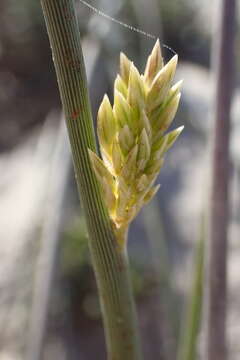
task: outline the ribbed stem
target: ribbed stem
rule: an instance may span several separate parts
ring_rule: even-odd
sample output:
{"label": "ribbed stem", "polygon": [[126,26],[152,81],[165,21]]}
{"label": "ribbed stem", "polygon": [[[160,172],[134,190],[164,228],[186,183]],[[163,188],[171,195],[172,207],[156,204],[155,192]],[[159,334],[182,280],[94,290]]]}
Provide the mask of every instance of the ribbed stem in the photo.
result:
{"label": "ribbed stem", "polygon": [[213,65],[216,70],[216,86],[214,116],[215,125],[214,132],[212,175],[210,210],[210,229],[209,248],[210,252],[209,261],[209,283],[208,306],[208,329],[207,360],[224,360],[228,359],[227,352],[226,330],[227,292],[227,261],[228,239],[227,235],[228,227],[229,205],[229,151],[230,129],[230,114],[233,89],[234,71],[234,44],[236,21],[236,0],[221,0],[218,22],[218,31],[215,39],[214,56],[214,60]]}
{"label": "ribbed stem", "polygon": [[186,309],[186,313],[183,320],[179,347],[178,352],[177,360],[195,360],[197,356],[198,336],[201,323],[202,306],[203,296],[203,288],[204,266],[204,246],[205,234],[204,219],[202,219],[201,229],[199,242],[196,244],[196,248],[195,252],[193,274],[193,284],[189,300]]}
{"label": "ribbed stem", "polygon": [[77,183],[86,216],[89,234],[90,249],[100,295],[109,360],[137,360],[142,358],[139,343],[138,332],[136,326],[136,314],[129,277],[127,256],[124,248],[120,247],[116,239],[105,207],[102,200],[98,184],[92,170],[88,155],[88,148],[96,151],[91,113],[83,58],[77,20],[73,0],[41,0],[44,15],[52,50],[60,93],[66,119],[72,151]]}

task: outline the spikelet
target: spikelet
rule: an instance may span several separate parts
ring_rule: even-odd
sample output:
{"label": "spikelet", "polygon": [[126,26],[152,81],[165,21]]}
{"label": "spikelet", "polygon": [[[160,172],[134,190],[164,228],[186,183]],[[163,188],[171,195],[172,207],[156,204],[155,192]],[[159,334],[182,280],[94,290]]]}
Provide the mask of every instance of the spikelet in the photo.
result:
{"label": "spikelet", "polygon": [[127,230],[130,223],[141,209],[143,205],[151,200],[159,189],[159,185],[153,186],[163,164],[165,153],[172,146],[183,129],[183,126],[166,134],[165,133],[173,121],[179,104],[180,96],[181,81],[172,86],[172,81],[177,67],[177,56],[175,56],[164,66],[159,40],[158,39],[148,59],[144,73],[142,76],[133,64],[122,52],[120,56],[120,73],[115,80],[114,89],[114,103],[112,107],[106,94],[98,111],[98,136],[102,159],[89,150],[90,159],[97,178],[101,185],[105,201],[109,211],[109,215],[116,229],[120,233]]}

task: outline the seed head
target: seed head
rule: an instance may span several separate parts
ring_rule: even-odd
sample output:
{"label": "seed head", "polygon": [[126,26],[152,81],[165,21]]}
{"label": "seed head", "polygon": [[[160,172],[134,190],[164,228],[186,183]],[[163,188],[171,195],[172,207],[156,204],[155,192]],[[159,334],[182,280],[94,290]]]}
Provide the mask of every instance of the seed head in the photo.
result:
{"label": "seed head", "polygon": [[183,129],[183,126],[168,133],[165,133],[173,121],[179,104],[180,96],[181,81],[172,86],[172,82],[177,66],[177,56],[175,56],[164,66],[159,40],[158,39],[147,61],[144,73],[142,76],[133,63],[121,52],[120,57],[120,73],[116,78],[114,86],[114,103],[112,107],[109,100],[105,94],[98,113],[98,137],[102,159],[89,150],[90,159],[95,173],[103,191],[104,199],[109,210],[109,215],[115,226],[116,231],[127,228],[144,204],[150,201],[159,189],[159,185],[153,186],[163,164],[165,153],[172,146]]}

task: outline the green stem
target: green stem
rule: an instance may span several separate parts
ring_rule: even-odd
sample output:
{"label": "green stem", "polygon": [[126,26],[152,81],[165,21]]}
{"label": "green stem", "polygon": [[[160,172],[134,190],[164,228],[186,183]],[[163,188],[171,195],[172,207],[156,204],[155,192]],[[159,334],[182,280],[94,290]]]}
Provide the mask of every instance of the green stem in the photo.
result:
{"label": "green stem", "polygon": [[181,337],[179,347],[178,355],[177,360],[195,360],[197,357],[197,344],[201,320],[203,298],[204,268],[204,263],[205,257],[204,252],[205,230],[204,216],[202,215],[200,234],[200,238],[196,246],[194,261],[194,266],[193,273],[194,277],[193,281],[193,285],[191,293],[186,310],[186,313],[183,320],[182,327]]}
{"label": "green stem", "polygon": [[85,71],[78,26],[73,0],[41,0],[44,15],[50,41],[61,98],[65,115],[72,151],[77,183],[86,216],[90,240],[89,244],[100,296],[108,351],[108,359],[115,360],[137,360],[142,358],[136,324],[136,315],[129,275],[127,255],[124,248],[118,245],[107,211],[103,203],[97,181],[91,167],[88,155],[88,148],[96,152],[96,148]]}

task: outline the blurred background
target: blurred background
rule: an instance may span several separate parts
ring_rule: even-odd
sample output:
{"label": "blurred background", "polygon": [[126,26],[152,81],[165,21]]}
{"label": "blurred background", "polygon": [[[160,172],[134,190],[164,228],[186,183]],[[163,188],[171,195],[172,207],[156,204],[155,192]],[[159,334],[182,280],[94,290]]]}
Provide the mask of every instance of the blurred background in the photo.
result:
{"label": "blurred background", "polygon": [[[78,359],[101,360],[106,358],[103,332],[96,287],[87,245],[87,235],[82,210],[79,203],[53,65],[45,26],[39,0],[1,0],[0,7],[0,240],[0,360],[23,360],[32,352],[41,352],[40,358],[46,360]],[[172,360],[181,336],[181,325],[193,280],[194,252],[200,233],[202,214],[207,212],[209,166],[211,153],[213,78],[210,68],[212,53],[211,47],[212,37],[216,35],[216,15],[219,8],[218,1],[174,0],[97,0],[89,3],[111,16],[154,35],[180,55],[177,79],[184,79],[183,94],[174,127],[185,125],[185,130],[168,155],[158,181],[162,185],[157,198],[142,211],[130,229],[129,248],[133,283],[146,359]],[[76,3],[89,83],[94,119],[104,93],[111,95],[112,84],[118,70],[120,50],[124,52],[142,69],[147,56],[154,44],[153,40],[107,20],[77,1]],[[236,68],[235,87],[232,112],[231,153],[231,219],[229,229],[229,308],[227,331],[230,347],[230,360],[239,359],[240,313],[239,301],[240,291],[240,121],[240,97],[239,88],[240,50],[239,15],[236,38]],[[173,52],[164,46],[162,55],[166,61],[173,56]],[[204,330],[199,339],[199,359],[201,357],[204,340]]]}

